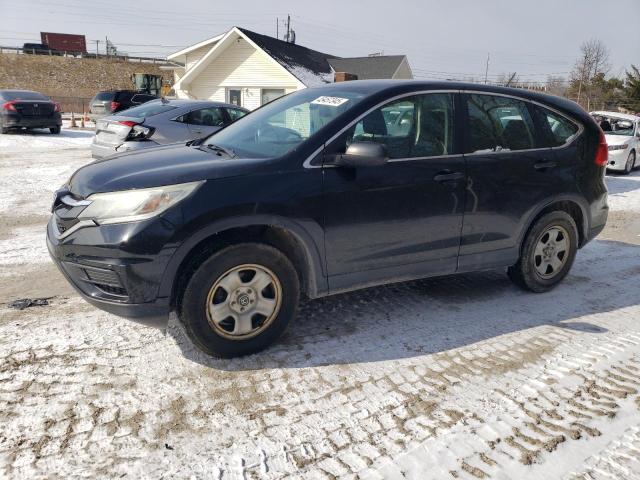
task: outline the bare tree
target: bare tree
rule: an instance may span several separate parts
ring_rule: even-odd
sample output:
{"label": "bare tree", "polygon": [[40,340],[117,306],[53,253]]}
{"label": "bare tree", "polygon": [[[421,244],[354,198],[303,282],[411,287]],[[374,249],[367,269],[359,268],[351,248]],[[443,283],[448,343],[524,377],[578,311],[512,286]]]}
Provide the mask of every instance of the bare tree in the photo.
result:
{"label": "bare tree", "polygon": [[581,45],[581,55],[575,64],[570,77],[572,84],[577,85],[577,102],[580,103],[584,94],[587,110],[594,99],[592,97],[594,93],[591,88],[595,78],[599,76],[603,77],[610,71],[610,56],[609,51],[602,41],[596,38],[592,38]]}
{"label": "bare tree", "polygon": [[555,76],[551,75],[547,77],[546,87],[546,91],[552,95],[561,96],[565,96],[567,92],[567,82],[565,78],[561,76]]}

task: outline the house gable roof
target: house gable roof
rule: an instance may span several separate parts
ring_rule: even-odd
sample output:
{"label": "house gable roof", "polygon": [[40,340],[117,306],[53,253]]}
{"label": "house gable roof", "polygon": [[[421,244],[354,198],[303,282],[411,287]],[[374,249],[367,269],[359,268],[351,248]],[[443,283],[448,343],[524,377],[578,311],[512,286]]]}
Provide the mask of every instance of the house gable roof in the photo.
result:
{"label": "house gable roof", "polygon": [[403,55],[394,55],[392,56],[356,57],[350,58],[332,58],[328,60],[332,68],[337,72],[345,72],[357,75],[359,80],[372,79],[391,79],[402,63],[407,57]]}
{"label": "house gable roof", "polygon": [[311,86],[324,83],[331,83],[333,80],[333,71],[328,60],[336,58],[335,56],[317,51],[308,48],[254,32],[241,28],[237,28],[243,33],[253,42],[303,83],[308,86]]}
{"label": "house gable roof", "polygon": [[167,56],[167,60],[175,59],[188,53],[194,50],[196,50],[204,46],[211,45],[215,43],[221,39],[226,35],[224,33],[219,35],[215,36],[185,48],[177,52],[171,54]]}

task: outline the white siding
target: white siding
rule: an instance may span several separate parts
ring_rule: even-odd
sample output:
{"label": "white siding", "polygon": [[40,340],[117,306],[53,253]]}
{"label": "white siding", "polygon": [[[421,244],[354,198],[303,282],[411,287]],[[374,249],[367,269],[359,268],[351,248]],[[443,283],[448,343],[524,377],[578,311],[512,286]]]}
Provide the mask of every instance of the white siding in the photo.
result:
{"label": "white siding", "polygon": [[257,50],[243,39],[235,41],[206,67],[186,87],[193,98],[217,101],[226,101],[226,87],[242,88],[243,94],[243,106],[250,109],[260,106],[261,99],[260,88],[282,88],[288,92],[298,90],[295,81],[292,76],[262,52]]}
{"label": "white siding", "polygon": [[413,78],[411,70],[408,63],[407,59],[405,58],[401,63],[393,77],[395,79],[411,79]]}

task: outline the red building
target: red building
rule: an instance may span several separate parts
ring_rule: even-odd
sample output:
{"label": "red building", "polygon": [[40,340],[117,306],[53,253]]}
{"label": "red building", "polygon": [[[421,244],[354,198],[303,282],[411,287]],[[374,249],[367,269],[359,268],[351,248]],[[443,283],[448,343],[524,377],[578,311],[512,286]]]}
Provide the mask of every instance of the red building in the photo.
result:
{"label": "red building", "polygon": [[41,43],[49,46],[50,49],[75,53],[87,53],[86,40],[84,35],[80,35],[60,33],[41,32]]}

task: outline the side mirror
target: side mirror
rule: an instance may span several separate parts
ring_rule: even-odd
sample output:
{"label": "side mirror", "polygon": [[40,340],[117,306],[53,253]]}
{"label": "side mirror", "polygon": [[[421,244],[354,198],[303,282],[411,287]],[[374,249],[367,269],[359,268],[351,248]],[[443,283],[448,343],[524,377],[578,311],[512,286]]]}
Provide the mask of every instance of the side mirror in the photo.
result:
{"label": "side mirror", "polygon": [[336,164],[351,167],[371,167],[384,165],[388,160],[388,155],[386,147],[381,144],[373,142],[355,142],[348,147],[345,153],[336,157]]}

